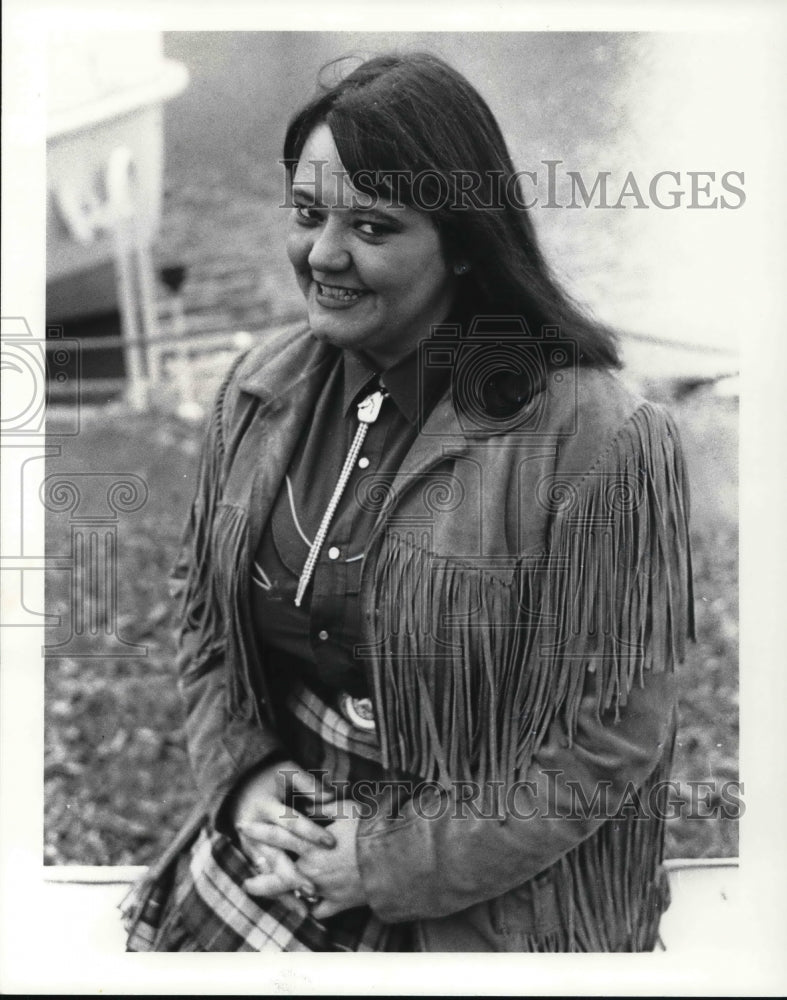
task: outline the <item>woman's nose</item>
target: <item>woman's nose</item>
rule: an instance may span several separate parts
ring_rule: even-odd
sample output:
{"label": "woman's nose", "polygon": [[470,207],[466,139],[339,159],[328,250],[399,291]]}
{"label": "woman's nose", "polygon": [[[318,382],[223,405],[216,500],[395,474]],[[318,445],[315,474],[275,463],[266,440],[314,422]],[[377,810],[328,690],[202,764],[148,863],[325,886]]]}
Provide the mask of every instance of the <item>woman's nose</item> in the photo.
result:
{"label": "woman's nose", "polygon": [[348,268],[351,262],[350,252],[345,248],[341,227],[338,220],[330,219],[324,225],[314,232],[314,238],[308,256],[308,263],[313,271],[342,271]]}

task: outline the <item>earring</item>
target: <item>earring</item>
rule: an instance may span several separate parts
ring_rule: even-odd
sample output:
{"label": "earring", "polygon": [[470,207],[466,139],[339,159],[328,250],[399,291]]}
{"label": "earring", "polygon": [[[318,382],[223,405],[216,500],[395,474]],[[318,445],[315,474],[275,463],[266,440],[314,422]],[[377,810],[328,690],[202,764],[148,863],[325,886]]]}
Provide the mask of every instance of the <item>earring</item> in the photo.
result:
{"label": "earring", "polygon": [[453,269],[455,274],[458,276],[461,276],[469,272],[471,266],[466,262],[462,262],[455,265]]}

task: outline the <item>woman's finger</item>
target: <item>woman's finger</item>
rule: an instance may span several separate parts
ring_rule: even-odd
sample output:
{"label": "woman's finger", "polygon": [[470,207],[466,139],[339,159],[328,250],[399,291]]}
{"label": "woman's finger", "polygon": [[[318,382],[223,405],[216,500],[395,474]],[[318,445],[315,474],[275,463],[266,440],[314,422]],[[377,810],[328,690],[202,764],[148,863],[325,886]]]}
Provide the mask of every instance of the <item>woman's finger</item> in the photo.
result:
{"label": "woman's finger", "polygon": [[294,836],[306,841],[311,844],[327,847],[335,847],[335,840],[331,834],[306,817],[280,802],[270,800],[262,804],[260,812],[263,819],[288,831]]}
{"label": "woman's finger", "polygon": [[273,872],[273,865],[268,854],[269,849],[266,846],[257,844],[240,836],[240,843],[242,851],[251,864],[259,874],[268,873]]}
{"label": "woman's finger", "polygon": [[297,870],[291,860],[281,852],[278,856],[267,855],[267,859],[270,870],[256,875],[248,879],[243,883],[246,891],[251,895],[256,895],[271,898],[276,898],[297,888],[309,895],[317,894],[317,890],[313,882]]}
{"label": "woman's finger", "polygon": [[271,898],[275,898],[294,889],[289,880],[284,879],[277,873],[273,872],[259,873],[243,882],[244,889],[249,895]]}
{"label": "woman's finger", "polygon": [[299,871],[293,861],[283,851],[277,850],[273,851],[269,850],[266,855],[272,870],[280,879],[288,891],[299,888],[304,892],[311,895],[316,894],[317,890],[313,880]]}
{"label": "woman's finger", "polygon": [[314,919],[319,921],[324,920],[342,911],[344,907],[337,902],[324,898],[321,902],[311,909],[310,913]]}
{"label": "woman's finger", "polygon": [[264,850],[263,856],[269,867],[268,871],[262,872],[248,880],[251,894],[274,896],[299,888],[307,894],[315,894],[317,891],[313,881],[309,877],[298,871],[293,861],[281,850],[269,847]]}
{"label": "woman's finger", "polygon": [[272,867],[265,854],[257,853],[253,852],[249,852],[248,856],[259,874],[271,873]]}
{"label": "woman's finger", "polygon": [[[284,874],[273,871],[274,866],[271,862],[272,855],[268,856],[263,854],[251,859],[258,869],[258,874],[244,881],[243,888],[249,895],[274,899],[303,919],[309,916],[309,907],[283,886],[291,881]],[[303,891],[314,891],[314,886],[301,876],[297,880]]]}
{"label": "woman's finger", "polygon": [[302,918],[308,917],[310,912],[309,907],[291,893],[286,893],[277,897],[277,901],[295,913]]}
{"label": "woman's finger", "polygon": [[237,830],[244,841],[248,841],[252,847],[252,854],[255,847],[270,846],[291,851],[300,854],[311,847],[313,842],[309,841],[297,836],[290,831],[274,823],[264,822],[246,822],[237,826]]}

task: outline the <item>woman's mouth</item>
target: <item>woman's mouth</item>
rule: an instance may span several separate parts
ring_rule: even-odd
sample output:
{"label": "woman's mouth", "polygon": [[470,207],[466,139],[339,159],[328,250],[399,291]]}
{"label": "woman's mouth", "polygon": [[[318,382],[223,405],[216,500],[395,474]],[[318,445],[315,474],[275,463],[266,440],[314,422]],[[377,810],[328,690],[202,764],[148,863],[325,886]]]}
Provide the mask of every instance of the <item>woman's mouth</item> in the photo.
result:
{"label": "woman's mouth", "polygon": [[369,293],[365,290],[341,286],[327,285],[315,280],[317,292],[319,298],[332,304],[343,305],[348,305],[353,304]]}

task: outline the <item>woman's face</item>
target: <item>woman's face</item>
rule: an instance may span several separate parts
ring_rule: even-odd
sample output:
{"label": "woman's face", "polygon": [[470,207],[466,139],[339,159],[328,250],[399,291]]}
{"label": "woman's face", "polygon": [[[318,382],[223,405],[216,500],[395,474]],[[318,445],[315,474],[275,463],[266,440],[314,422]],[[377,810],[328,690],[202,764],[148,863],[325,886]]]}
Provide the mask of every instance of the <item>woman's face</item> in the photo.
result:
{"label": "woman's face", "polygon": [[386,368],[411,352],[430,332],[431,325],[445,320],[453,298],[454,276],[443,255],[438,232],[429,216],[405,205],[392,206],[383,200],[375,207],[370,196],[358,192],[349,181],[327,124],[316,127],[308,138],[293,177],[293,208],[287,244],[288,255],[307,303],[312,335],[339,347],[361,353],[380,368]]}

